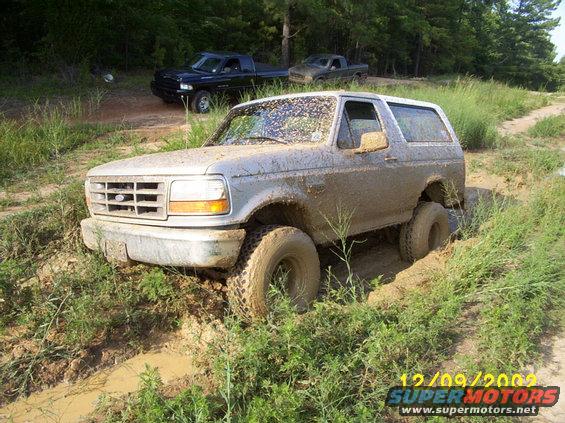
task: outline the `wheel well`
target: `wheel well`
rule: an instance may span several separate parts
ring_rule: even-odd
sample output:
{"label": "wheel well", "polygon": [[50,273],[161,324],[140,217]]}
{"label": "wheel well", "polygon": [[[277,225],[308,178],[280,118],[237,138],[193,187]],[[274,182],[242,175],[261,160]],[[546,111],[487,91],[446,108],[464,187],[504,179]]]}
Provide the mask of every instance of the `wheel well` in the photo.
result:
{"label": "wheel well", "polygon": [[425,189],[420,196],[419,201],[430,201],[438,203],[446,207],[446,195],[445,188],[442,182],[437,181],[428,185]]}
{"label": "wheel well", "polygon": [[255,211],[248,221],[246,226],[250,228],[254,228],[261,225],[269,225],[274,224],[295,227],[309,234],[306,216],[304,208],[295,203],[274,203],[265,206]]}

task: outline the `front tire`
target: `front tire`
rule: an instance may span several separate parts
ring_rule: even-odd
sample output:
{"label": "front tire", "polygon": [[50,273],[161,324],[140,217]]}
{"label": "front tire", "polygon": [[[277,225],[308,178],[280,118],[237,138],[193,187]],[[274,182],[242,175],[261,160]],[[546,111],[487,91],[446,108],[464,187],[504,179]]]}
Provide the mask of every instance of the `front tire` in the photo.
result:
{"label": "front tire", "polygon": [[239,317],[247,321],[257,320],[267,315],[269,308],[267,299],[272,280],[280,268],[286,270],[286,277],[285,292],[290,298],[291,302],[299,312],[305,311],[316,297],[319,289],[320,281],[320,267],[319,258],[314,243],[308,235],[296,228],[272,225],[263,226],[248,234],[241,250],[239,259],[227,281],[229,302],[232,309]]}
{"label": "front tire", "polygon": [[208,91],[202,90],[196,93],[193,98],[191,104],[191,108],[193,112],[198,113],[208,113],[210,109],[211,94]]}
{"label": "front tire", "polygon": [[430,202],[422,202],[416,208],[410,221],[402,225],[399,238],[400,252],[402,259],[409,262],[413,262],[424,257],[431,251],[442,247],[448,239],[450,233],[449,229],[448,216],[447,210],[440,203]]}

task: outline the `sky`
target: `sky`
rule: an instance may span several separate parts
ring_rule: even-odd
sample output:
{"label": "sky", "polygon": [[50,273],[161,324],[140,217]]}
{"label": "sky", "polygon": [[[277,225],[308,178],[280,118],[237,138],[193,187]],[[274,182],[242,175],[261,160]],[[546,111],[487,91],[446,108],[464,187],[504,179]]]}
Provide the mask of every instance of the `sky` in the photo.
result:
{"label": "sky", "polygon": [[556,45],[557,55],[556,60],[558,61],[561,57],[565,56],[565,1],[562,1],[558,9],[554,12],[554,16],[561,17],[561,20],[558,27],[552,32],[551,36],[552,42]]}

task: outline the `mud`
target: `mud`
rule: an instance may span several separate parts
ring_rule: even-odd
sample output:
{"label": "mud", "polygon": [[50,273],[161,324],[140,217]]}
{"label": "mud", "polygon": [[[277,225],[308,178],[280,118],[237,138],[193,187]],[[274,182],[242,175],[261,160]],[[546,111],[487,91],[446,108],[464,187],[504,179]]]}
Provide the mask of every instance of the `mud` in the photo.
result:
{"label": "mud", "polygon": [[162,380],[165,384],[180,378],[196,374],[197,370],[189,356],[180,352],[163,350],[157,350],[137,355],[114,367],[97,373],[85,379],[73,384],[61,384],[47,390],[31,394],[28,398],[19,400],[0,410],[0,421],[4,420],[16,423],[21,422],[47,421],[60,422],[75,422],[93,411],[100,396],[117,397],[138,390],[140,381],[139,376],[149,366],[158,370]]}

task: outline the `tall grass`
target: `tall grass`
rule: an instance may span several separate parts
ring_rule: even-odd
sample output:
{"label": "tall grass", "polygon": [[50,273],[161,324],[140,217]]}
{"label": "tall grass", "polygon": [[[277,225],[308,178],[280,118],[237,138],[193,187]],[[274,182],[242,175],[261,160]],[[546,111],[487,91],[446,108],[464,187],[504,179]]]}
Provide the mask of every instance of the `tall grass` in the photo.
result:
{"label": "tall grass", "polygon": [[231,393],[229,401],[217,392],[204,396],[200,390],[193,388],[172,399],[166,399],[157,387],[151,391],[158,399],[149,403],[144,400],[148,395],[134,397],[126,408],[128,416],[110,411],[107,421],[128,421],[152,413],[168,421],[197,418],[193,404],[199,403],[206,412],[201,421],[222,421],[228,416],[237,421],[378,421],[391,416],[382,403],[388,387],[398,384],[401,373],[435,373],[453,341],[464,305],[483,300],[487,306],[481,316],[481,346],[478,358],[488,370],[499,371],[518,368],[535,353],[537,336],[552,323],[546,319],[549,310],[563,309],[563,260],[565,184],[561,179],[552,178],[542,182],[535,190],[535,196],[525,205],[497,201],[491,206],[482,205],[463,234],[470,240],[456,246],[445,270],[435,275],[426,291],[409,293],[403,302],[394,304],[385,309],[358,302],[340,304],[327,300],[316,304],[312,311],[302,316],[283,311],[275,314],[276,319],[245,327],[230,319],[226,322],[230,339],[228,354],[226,339],[219,339],[210,356],[220,389]]}
{"label": "tall grass", "polygon": [[565,135],[565,113],[560,115],[547,117],[540,120],[531,128],[529,129],[528,134],[533,137],[541,138],[544,137],[553,138],[563,136]]}
{"label": "tall grass", "polygon": [[25,118],[20,120],[0,119],[0,162],[2,166],[0,170],[0,185],[4,183],[11,178],[50,161],[57,161],[63,154],[89,142],[112,129],[112,126],[86,124],[82,123],[71,123],[71,119],[75,119],[83,114],[82,102],[78,99],[65,105],[55,106],[47,102],[43,104],[36,103]]}

